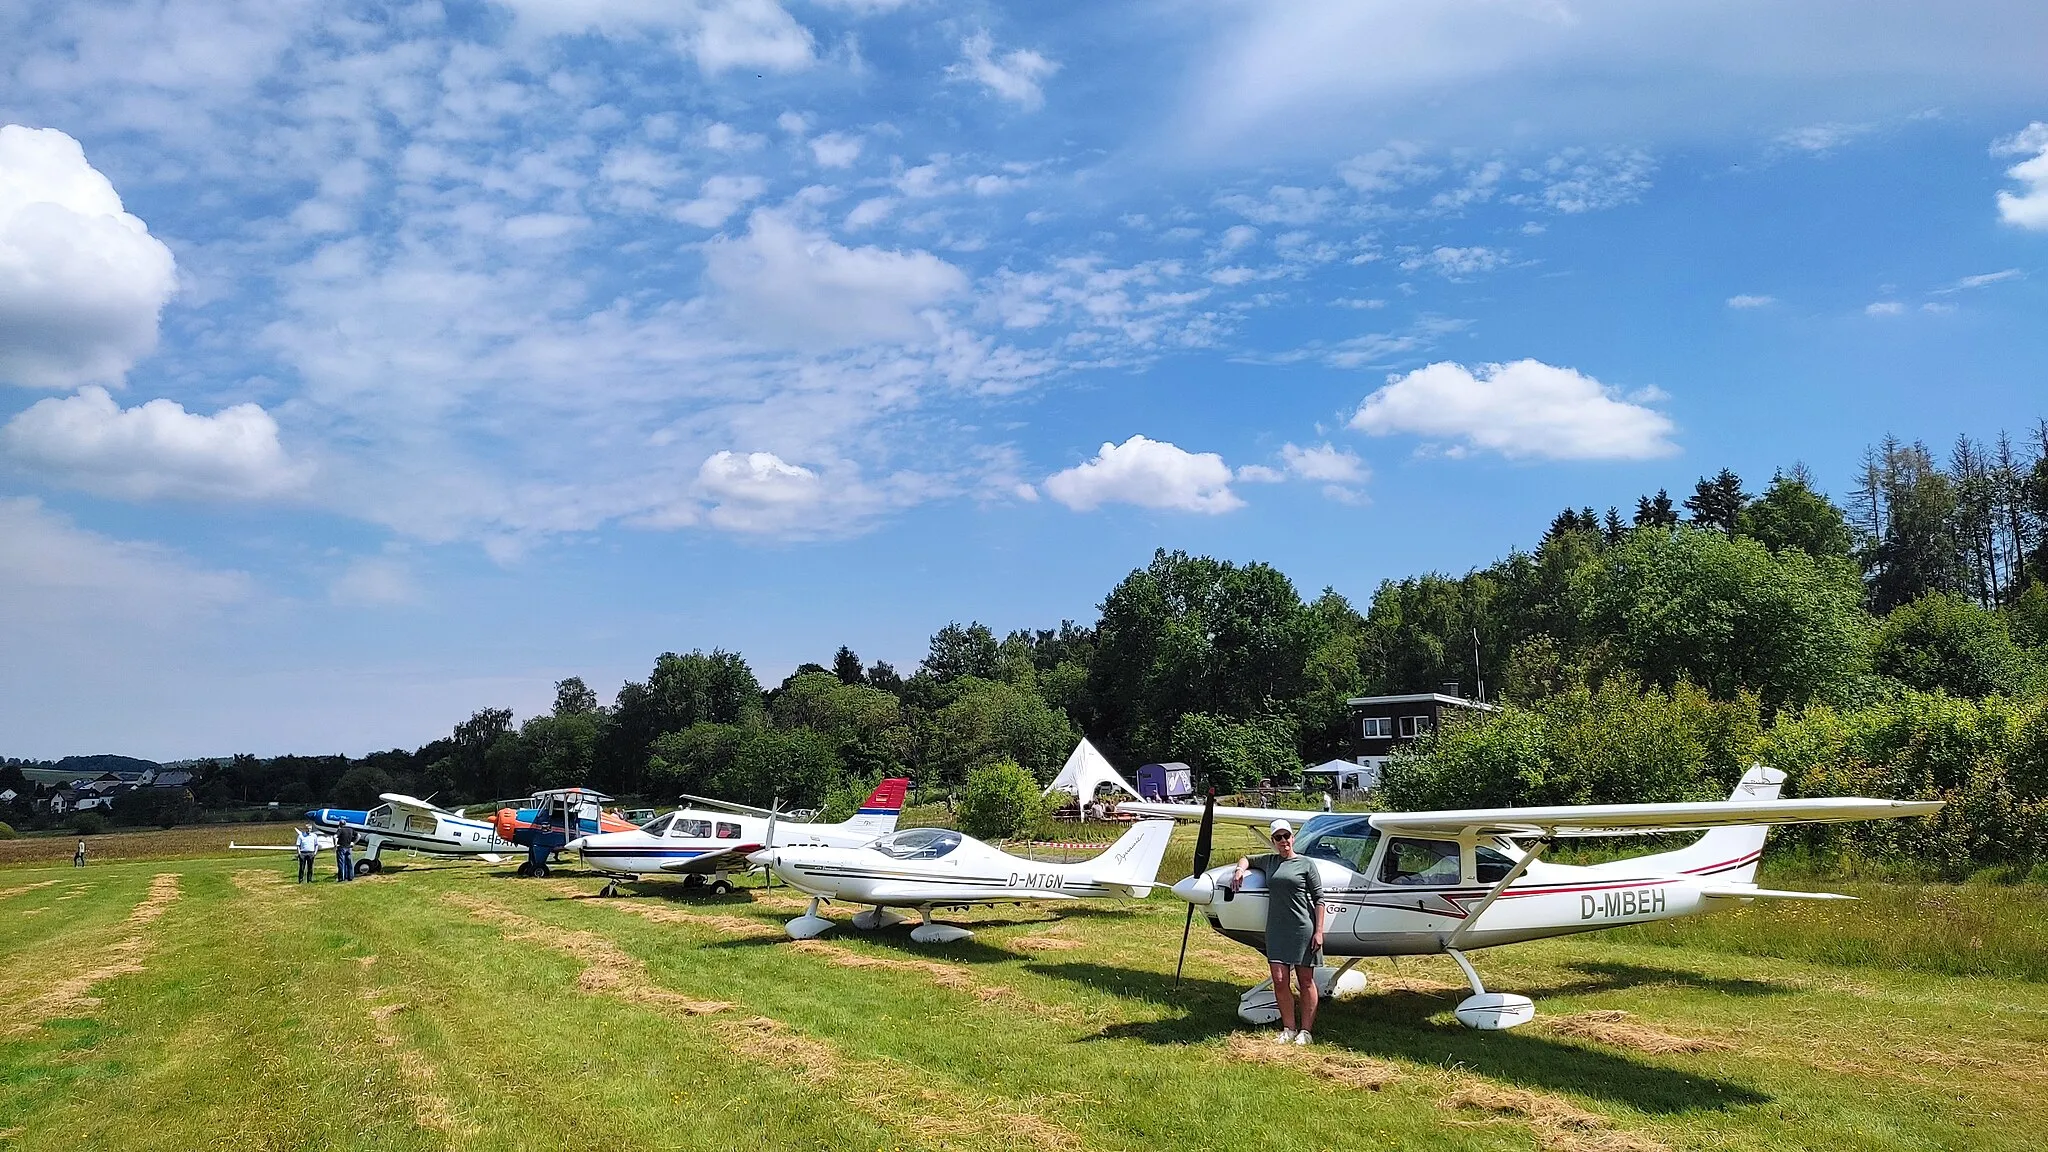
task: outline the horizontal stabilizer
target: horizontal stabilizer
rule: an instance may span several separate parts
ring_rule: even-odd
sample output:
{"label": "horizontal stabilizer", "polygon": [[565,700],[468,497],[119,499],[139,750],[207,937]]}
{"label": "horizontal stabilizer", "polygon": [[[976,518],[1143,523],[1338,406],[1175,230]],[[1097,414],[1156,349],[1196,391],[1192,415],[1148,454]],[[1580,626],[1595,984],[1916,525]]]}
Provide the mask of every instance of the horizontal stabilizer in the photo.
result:
{"label": "horizontal stabilizer", "polygon": [[1709,886],[1701,890],[1701,896],[1710,899],[1759,899],[1828,900],[1855,900],[1855,897],[1834,893],[1763,889],[1748,885],[1721,884]]}

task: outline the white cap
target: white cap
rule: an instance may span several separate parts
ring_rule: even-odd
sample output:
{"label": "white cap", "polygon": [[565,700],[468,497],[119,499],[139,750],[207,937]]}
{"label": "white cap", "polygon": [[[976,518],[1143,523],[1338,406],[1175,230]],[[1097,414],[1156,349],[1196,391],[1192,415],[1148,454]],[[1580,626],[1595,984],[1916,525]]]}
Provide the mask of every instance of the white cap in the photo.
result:
{"label": "white cap", "polygon": [[1276,835],[1285,832],[1291,835],[1293,832],[1293,828],[1289,821],[1282,819],[1276,819],[1271,824],[1269,830],[1269,835]]}

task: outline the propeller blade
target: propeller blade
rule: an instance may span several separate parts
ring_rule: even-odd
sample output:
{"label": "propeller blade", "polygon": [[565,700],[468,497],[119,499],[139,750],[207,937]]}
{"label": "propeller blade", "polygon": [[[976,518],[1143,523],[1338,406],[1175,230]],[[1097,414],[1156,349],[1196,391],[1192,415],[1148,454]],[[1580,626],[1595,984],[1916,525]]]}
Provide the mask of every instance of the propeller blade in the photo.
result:
{"label": "propeller blade", "polygon": [[[1207,868],[1212,851],[1215,801],[1215,792],[1211,787],[1205,801],[1203,816],[1196,843],[1191,876],[1200,876]],[[1175,985],[1180,983],[1191,930],[1194,905],[1190,904],[1187,911],[1179,957],[1176,964]]]}
{"label": "propeller blade", "polygon": [[[775,837],[776,825],[779,814],[779,797],[772,800],[766,832],[764,850],[772,853],[775,846]],[[764,865],[764,887],[773,888],[775,875],[773,868]]]}

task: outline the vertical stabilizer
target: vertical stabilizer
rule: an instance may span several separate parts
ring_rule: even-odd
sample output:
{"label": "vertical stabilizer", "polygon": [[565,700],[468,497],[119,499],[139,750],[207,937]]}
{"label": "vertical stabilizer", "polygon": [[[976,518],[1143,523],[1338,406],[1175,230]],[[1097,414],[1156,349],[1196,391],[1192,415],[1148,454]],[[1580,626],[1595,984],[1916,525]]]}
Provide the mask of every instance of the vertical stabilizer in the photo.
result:
{"label": "vertical stabilizer", "polygon": [[1083,864],[1071,866],[1068,875],[1102,884],[1126,887],[1134,898],[1145,898],[1156,881],[1158,871],[1174,827],[1174,820],[1149,820],[1140,822],[1101,855]]}
{"label": "vertical stabilizer", "polygon": [[[1625,867],[1632,870],[1648,867],[1661,872],[1685,873],[1731,883],[1753,883],[1768,830],[1767,825],[1744,825],[1710,829],[1691,845],[1680,850],[1616,863],[1605,867]],[[1781,771],[1753,763],[1728,798],[1732,801],[1777,800],[1785,777]]]}
{"label": "vertical stabilizer", "polygon": [[894,831],[906,799],[909,782],[908,778],[890,778],[882,781],[871,793],[852,817],[836,826],[842,831],[878,838]]}

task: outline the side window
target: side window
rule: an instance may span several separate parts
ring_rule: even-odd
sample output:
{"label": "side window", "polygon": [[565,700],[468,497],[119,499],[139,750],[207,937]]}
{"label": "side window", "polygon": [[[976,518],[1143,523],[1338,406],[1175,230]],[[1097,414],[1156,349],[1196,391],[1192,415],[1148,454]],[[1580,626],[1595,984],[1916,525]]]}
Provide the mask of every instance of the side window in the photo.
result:
{"label": "side window", "polygon": [[1381,883],[1414,886],[1453,885],[1460,881],[1460,847],[1457,842],[1400,838],[1389,840],[1381,870]]}
{"label": "side window", "polygon": [[1367,717],[1362,722],[1362,738],[1390,738],[1394,735],[1392,718],[1383,717]]}
{"label": "side window", "polygon": [[741,827],[738,823],[719,822],[716,827],[716,838],[723,839],[738,840],[741,836]]}
{"label": "side window", "polygon": [[707,838],[711,837],[711,822],[707,820],[679,818],[674,821],[670,835],[678,837]]}
{"label": "side window", "polygon": [[1491,847],[1481,845],[1476,848],[1476,878],[1480,883],[1496,884],[1514,869],[1516,863],[1503,853]]}

